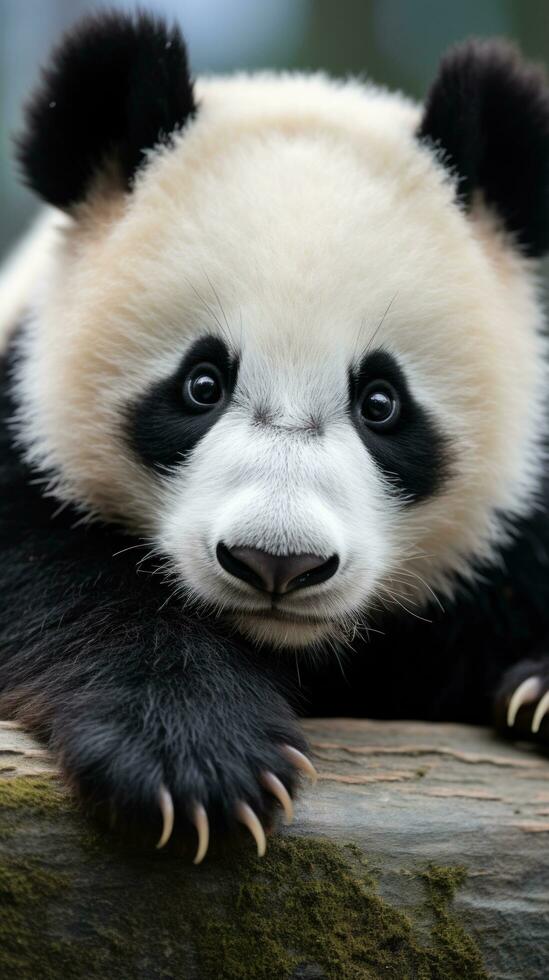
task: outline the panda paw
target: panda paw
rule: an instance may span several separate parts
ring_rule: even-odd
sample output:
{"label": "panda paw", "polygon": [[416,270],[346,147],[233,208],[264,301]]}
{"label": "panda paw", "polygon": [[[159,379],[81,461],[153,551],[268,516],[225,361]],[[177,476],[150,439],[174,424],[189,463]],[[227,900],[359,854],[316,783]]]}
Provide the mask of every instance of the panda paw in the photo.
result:
{"label": "panda paw", "polygon": [[549,659],[538,661],[523,661],[511,668],[504,676],[495,700],[495,720],[497,729],[508,737],[532,740],[549,745]]}
{"label": "panda paw", "polygon": [[[293,819],[293,804],[292,797],[281,778],[271,771],[266,769],[259,773],[258,781],[263,791],[271,796],[274,802],[279,804],[282,809],[284,824],[289,825]],[[236,799],[233,808],[233,818],[248,829],[256,844],[258,856],[262,857],[266,850],[266,836],[264,828],[257,814],[250,803],[243,799]],[[206,807],[201,803],[194,801],[189,810],[189,817],[196,830],[197,836],[197,848],[193,861],[194,865],[201,863],[208,851],[210,836],[210,824]],[[172,792],[162,783],[158,791],[158,807],[162,817],[162,830],[155,848],[161,849],[168,843],[174,830],[175,820],[175,810]],[[284,744],[279,746],[279,751],[289,764],[298,772],[304,772],[314,783],[318,775],[312,763],[304,753],[292,746]],[[272,807],[267,805],[263,810],[269,811]]]}
{"label": "panda paw", "polygon": [[[263,791],[271,796],[282,808],[284,824],[288,825],[292,822],[294,813],[292,797],[281,778],[272,771],[265,769],[259,773],[258,781]],[[265,830],[257,814],[251,805],[243,799],[236,799],[233,808],[233,818],[248,829],[255,841],[259,858],[265,855],[267,844]],[[195,801],[190,808],[189,815],[197,834],[197,847],[193,863],[200,864],[208,852],[210,836],[210,825],[207,811],[204,805]],[[156,848],[161,849],[167,844],[173,833],[175,822],[175,811],[172,792],[162,783],[158,791],[158,805],[162,818],[162,830]],[[295,770],[309,776],[312,782],[316,782],[317,773],[312,763],[304,753],[289,744],[281,744],[279,748],[280,753]],[[268,805],[262,809],[269,811],[272,807]]]}
{"label": "panda paw", "polygon": [[80,719],[57,736],[56,742],[65,776],[89,814],[132,845],[162,848],[172,839],[186,850],[189,840],[194,850],[194,863],[199,864],[208,852],[211,836],[224,836],[243,826],[254,838],[258,855],[262,857],[266,849],[266,835],[281,812],[284,822],[290,823],[293,817],[293,798],[301,774],[316,780],[316,771],[304,751],[304,740],[290,718],[273,732],[254,725],[254,729],[220,733],[205,726],[170,725],[169,734],[157,723],[150,730],[128,728],[125,723]]}

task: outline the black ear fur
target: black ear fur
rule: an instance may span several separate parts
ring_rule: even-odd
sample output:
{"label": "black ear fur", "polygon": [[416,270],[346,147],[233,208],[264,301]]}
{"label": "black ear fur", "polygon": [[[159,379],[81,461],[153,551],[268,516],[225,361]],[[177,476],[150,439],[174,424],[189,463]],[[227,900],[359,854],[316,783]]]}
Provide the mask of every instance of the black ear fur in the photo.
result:
{"label": "black ear fur", "polygon": [[476,189],[481,190],[488,205],[495,207],[525,255],[538,257],[549,250],[549,91],[545,74],[539,67],[522,61],[518,51],[506,41],[484,41],[472,40],[456,46],[443,58],[438,75],[427,98],[423,119],[418,134],[419,138],[432,144],[440,151],[443,161],[458,175],[460,195],[467,205]]}
{"label": "black ear fur", "polygon": [[143,159],[145,151],[185,122],[195,111],[193,88],[189,73],[185,43],[177,27],[170,28],[161,20],[144,13],[133,16],[112,12],[103,12],[99,15],[86,18],[66,35],[54,53],[51,64],[44,72],[41,86],[26,108],[26,128],[18,143],[18,156],[27,182],[45,201],[64,209],[84,198],[92,179],[107,161],[114,160],[127,187]]}

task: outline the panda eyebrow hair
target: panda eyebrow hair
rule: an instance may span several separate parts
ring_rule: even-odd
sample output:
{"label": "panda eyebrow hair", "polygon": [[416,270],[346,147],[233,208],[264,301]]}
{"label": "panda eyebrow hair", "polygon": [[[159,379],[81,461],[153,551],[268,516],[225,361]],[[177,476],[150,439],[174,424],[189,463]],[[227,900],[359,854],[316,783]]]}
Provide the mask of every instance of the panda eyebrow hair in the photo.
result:
{"label": "panda eyebrow hair", "polygon": [[[235,353],[237,349],[230,331],[230,328],[222,307],[223,314],[227,327],[222,323],[214,310],[203,295],[199,291],[194,284],[188,280],[189,285],[197,298],[203,306],[205,311],[211,316],[221,332],[231,350]],[[218,297],[218,302],[221,307],[221,305]]]}
{"label": "panda eyebrow hair", "polygon": [[222,323],[212,306],[188,278],[187,281],[197,297],[203,305],[205,310],[210,314],[217,325],[226,341],[227,345],[231,350],[235,356],[237,356],[239,348],[234,339],[229,321],[219,295],[206,269],[202,268],[202,272],[219,307],[224,323]]}
{"label": "panda eyebrow hair", "polygon": [[231,334],[229,323],[224,309],[222,304],[218,293],[210,279],[208,272],[204,270],[205,276],[212,291],[220,309],[220,310],[230,338]]}
{"label": "panda eyebrow hair", "polygon": [[[375,339],[394,303],[398,294],[398,289],[391,299],[380,320],[373,332],[364,350],[363,351],[362,358],[368,353]],[[355,360],[360,337],[365,324],[363,320],[358,332],[353,355],[353,359]]]}

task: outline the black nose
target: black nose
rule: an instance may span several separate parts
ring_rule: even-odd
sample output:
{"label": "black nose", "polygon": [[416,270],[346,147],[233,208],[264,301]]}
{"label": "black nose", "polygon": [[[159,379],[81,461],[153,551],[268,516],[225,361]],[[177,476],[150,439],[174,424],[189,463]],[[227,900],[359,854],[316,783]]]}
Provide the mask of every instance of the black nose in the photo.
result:
{"label": "black nose", "polygon": [[319,556],[311,554],[285,555],[275,555],[254,548],[238,547],[230,549],[220,542],[216,551],[218,561],[227,572],[260,590],[273,594],[281,595],[324,582],[334,575],[339,565],[338,555],[333,555],[327,560]]}

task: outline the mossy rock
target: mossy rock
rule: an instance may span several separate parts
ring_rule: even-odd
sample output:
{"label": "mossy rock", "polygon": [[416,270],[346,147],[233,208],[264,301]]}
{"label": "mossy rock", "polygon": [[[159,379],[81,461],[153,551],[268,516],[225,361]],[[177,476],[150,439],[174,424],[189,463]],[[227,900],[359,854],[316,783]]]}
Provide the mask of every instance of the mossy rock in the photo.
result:
{"label": "mossy rock", "polygon": [[0,975],[21,980],[45,978],[196,978],[227,980],[281,980],[300,977],[334,980],[409,980],[478,979],[487,978],[477,946],[451,912],[454,891],[463,883],[464,870],[456,868],[426,868],[420,875],[424,885],[424,899],[415,919],[378,896],[374,877],[358,847],[314,838],[273,838],[263,862],[245,854],[242,846],[200,869],[193,869],[181,856],[125,854],[83,821],[54,778],[16,777],[0,784]]}
{"label": "mossy rock", "polygon": [[[216,843],[202,866],[194,868],[185,844],[150,854],[132,850],[93,828],[74,806],[50,765],[40,775],[31,749],[28,768],[3,757],[0,738],[0,976],[16,980],[161,980],[473,980],[540,980],[549,954],[549,910],[542,886],[548,879],[539,797],[549,789],[549,764],[505,746],[495,747],[476,730],[454,730],[425,726],[421,739],[412,740],[412,727],[326,722],[308,724],[321,774],[319,787],[303,793],[294,827],[283,835],[270,837],[266,858],[258,860],[245,833],[223,852]],[[527,796],[537,810],[526,809]]]}

